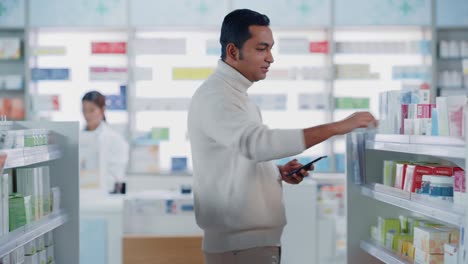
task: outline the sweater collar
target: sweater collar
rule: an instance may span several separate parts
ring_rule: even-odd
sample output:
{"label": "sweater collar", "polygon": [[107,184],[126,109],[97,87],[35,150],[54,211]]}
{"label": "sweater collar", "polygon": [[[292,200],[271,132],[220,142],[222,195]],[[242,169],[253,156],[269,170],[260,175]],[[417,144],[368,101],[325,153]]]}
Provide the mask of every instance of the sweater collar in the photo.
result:
{"label": "sweater collar", "polygon": [[237,90],[241,92],[246,93],[248,88],[254,83],[252,82],[235,69],[220,59],[218,62],[218,66],[216,70],[216,73],[222,75],[224,80],[231,86]]}

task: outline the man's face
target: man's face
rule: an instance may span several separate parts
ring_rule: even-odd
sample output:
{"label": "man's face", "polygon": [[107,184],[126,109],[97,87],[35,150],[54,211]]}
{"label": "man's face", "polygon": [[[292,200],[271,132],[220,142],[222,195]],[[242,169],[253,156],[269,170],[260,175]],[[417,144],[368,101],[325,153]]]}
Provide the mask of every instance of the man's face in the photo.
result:
{"label": "man's face", "polygon": [[257,25],[249,27],[251,38],[246,41],[239,53],[236,63],[236,69],[248,79],[253,82],[265,79],[270,65],[274,60],[271,51],[274,44],[272,33],[271,29],[267,26],[255,26]]}

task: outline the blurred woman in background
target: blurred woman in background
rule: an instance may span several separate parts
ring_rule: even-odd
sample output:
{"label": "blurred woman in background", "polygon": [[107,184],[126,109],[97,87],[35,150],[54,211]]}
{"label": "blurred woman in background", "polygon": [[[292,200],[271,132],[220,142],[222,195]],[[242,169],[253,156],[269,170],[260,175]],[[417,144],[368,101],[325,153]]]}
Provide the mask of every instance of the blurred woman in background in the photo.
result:
{"label": "blurred woman in background", "polygon": [[85,189],[100,189],[112,193],[125,193],[125,187],[124,180],[129,157],[129,148],[128,144],[122,135],[112,129],[106,121],[105,113],[106,107],[106,101],[105,96],[96,91],[90,91],[83,96],[82,101],[82,109],[86,124],[84,131],[81,132],[80,139],[80,186]]}

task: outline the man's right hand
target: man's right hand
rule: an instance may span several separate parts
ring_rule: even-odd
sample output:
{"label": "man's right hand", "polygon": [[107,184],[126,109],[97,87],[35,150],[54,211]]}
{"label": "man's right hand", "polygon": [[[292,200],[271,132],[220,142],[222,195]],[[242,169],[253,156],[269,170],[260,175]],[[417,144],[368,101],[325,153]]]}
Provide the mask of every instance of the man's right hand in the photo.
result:
{"label": "man's right hand", "polygon": [[340,135],[342,135],[348,133],[357,128],[363,128],[367,127],[371,124],[377,127],[378,123],[377,121],[371,113],[367,112],[357,112],[340,121],[336,122],[336,133]]}

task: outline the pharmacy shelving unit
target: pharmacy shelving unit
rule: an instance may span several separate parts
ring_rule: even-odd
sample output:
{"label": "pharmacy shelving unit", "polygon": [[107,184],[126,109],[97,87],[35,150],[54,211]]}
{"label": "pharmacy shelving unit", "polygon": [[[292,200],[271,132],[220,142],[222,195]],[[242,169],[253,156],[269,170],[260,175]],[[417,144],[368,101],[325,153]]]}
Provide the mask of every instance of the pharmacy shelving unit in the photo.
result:
{"label": "pharmacy shelving unit", "polygon": [[434,77],[437,79],[437,95],[441,96],[456,95],[468,95],[468,75],[464,75],[463,72],[462,61],[468,59],[468,26],[460,26],[456,27],[437,27],[437,50],[436,57],[437,71]]}
{"label": "pharmacy shelving unit", "polygon": [[[31,104],[31,119],[36,120],[46,119],[56,121],[75,120],[79,117],[83,121],[81,109],[81,98],[87,91],[96,90],[106,95],[118,96],[122,92],[121,88],[127,85],[128,74],[124,72],[116,77],[115,72],[108,73],[115,75],[105,79],[105,72],[100,75],[93,75],[92,71],[117,70],[121,71],[128,70],[127,55],[125,49],[127,38],[126,29],[114,27],[110,28],[59,28],[35,27],[30,29],[30,45],[34,52],[30,55],[29,67],[41,69],[65,69],[69,71],[69,77],[61,80],[31,80],[30,87],[30,97],[42,97],[41,100],[34,100],[37,104]],[[125,125],[128,120],[126,109],[114,110],[108,107],[106,117],[108,123],[124,135],[127,135]],[[59,100],[58,108],[54,108],[52,102],[46,96],[57,95]],[[122,43],[122,50],[112,52],[110,46],[116,43]],[[109,45],[100,49],[101,53],[93,52],[93,44],[102,46]]]}
{"label": "pharmacy shelving unit", "polygon": [[[337,98],[360,98],[364,101],[348,104],[336,102],[332,113],[334,122],[340,120],[357,111],[369,111],[378,118],[379,108],[379,93],[391,90],[400,90],[406,87],[414,89],[423,84],[431,85],[430,70],[432,65],[431,50],[432,33],[429,26],[347,26],[339,25],[334,28],[333,39],[334,44],[332,57],[335,70],[333,88],[333,95]],[[345,137],[336,137],[333,149],[337,152],[345,152]],[[414,67],[421,67],[419,74]]]}
{"label": "pharmacy shelving unit", "polygon": [[55,263],[64,263],[79,264],[79,195],[78,150],[78,124],[75,122],[14,122],[11,129],[31,129],[36,128],[47,129],[51,131],[51,136],[54,141],[54,145],[43,146],[26,148],[12,151],[1,151],[8,153],[5,169],[12,169],[25,166],[48,165],[50,168],[50,183],[52,187],[59,187],[61,194],[61,209],[35,222],[23,227],[19,228],[0,238],[0,257],[10,253],[18,247],[22,246],[40,236],[52,231],[54,235],[55,259]]}
{"label": "pharmacy shelving unit", "polygon": [[[146,148],[150,151],[150,147],[138,145],[135,139],[145,134],[150,134],[152,128],[169,128],[169,139],[155,140],[151,143],[159,147],[160,163],[158,171],[152,174],[181,174],[171,170],[171,157],[186,157],[188,161],[187,172],[191,172],[189,145],[186,124],[188,102],[196,89],[204,80],[205,71],[215,70],[220,53],[219,39],[219,29],[204,29],[200,31],[175,29],[171,30],[145,28],[137,29],[130,34],[129,46],[130,64],[133,70],[132,81],[129,85],[129,121],[131,133],[130,139],[134,148],[140,153]],[[330,109],[332,96],[330,75],[331,67],[328,52],[311,52],[309,46],[312,42],[328,50],[329,29],[325,28],[294,30],[274,29],[275,45],[274,54],[275,62],[267,79],[262,82],[256,83],[249,89],[249,94],[261,109],[264,122],[272,128],[286,128],[307,127],[331,121]],[[332,157],[333,151],[327,142],[302,155],[308,156],[328,155]],[[142,169],[135,166],[135,161],[131,160],[130,170],[132,174],[144,174]],[[151,50],[148,46],[148,42],[160,48]],[[188,70],[178,75],[176,71],[180,71],[183,67]],[[334,165],[330,164],[330,172],[335,172]],[[295,115],[299,118],[290,118]],[[146,174],[151,174],[149,170]]]}
{"label": "pharmacy shelving unit", "polygon": [[[27,43],[27,29],[20,27],[0,27],[0,41],[2,38],[11,39],[18,39],[20,43],[20,53],[18,58],[2,59],[0,57],[0,77],[5,75],[16,76],[20,76],[21,80],[21,85],[18,86],[17,84],[13,87],[4,88],[0,90],[0,97],[2,100],[6,98],[15,99],[20,99],[15,104],[14,110],[5,110],[9,113],[5,113],[8,117],[9,120],[23,120],[28,117],[26,108],[29,98],[27,95],[28,87],[28,70],[27,59],[29,55],[29,51]],[[2,85],[0,80],[0,82],[0,88]],[[4,104],[1,108],[5,108]]]}
{"label": "pharmacy shelving unit", "polygon": [[[376,224],[378,216],[387,217],[395,217],[399,215],[413,215],[425,217],[458,228],[463,232],[466,220],[465,209],[449,203],[440,203],[428,202],[422,197],[412,193],[410,194],[394,188],[382,186],[383,160],[406,160],[440,162],[450,162],[464,168],[466,161],[466,147],[465,140],[457,138],[422,136],[367,134],[363,132],[355,132],[362,134],[358,137],[354,134],[347,137],[348,154],[347,167],[347,225],[353,227],[348,230],[347,255],[348,263],[411,263],[410,261],[386,249],[370,239],[370,227]],[[365,139],[365,145],[361,145],[362,154],[360,161],[350,160],[353,155],[353,137]],[[357,162],[365,168],[365,174],[354,171],[354,166]],[[460,263],[467,263],[460,260]]]}

